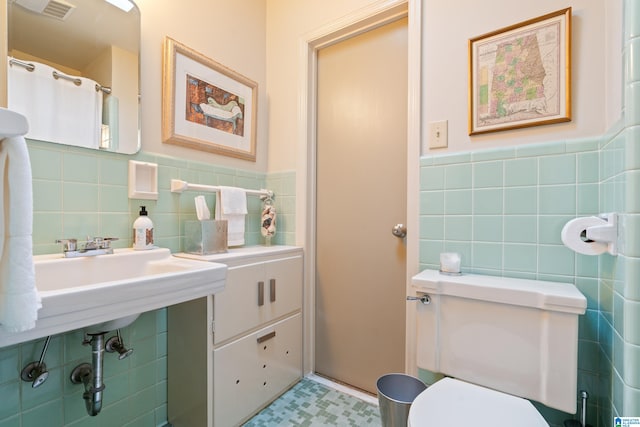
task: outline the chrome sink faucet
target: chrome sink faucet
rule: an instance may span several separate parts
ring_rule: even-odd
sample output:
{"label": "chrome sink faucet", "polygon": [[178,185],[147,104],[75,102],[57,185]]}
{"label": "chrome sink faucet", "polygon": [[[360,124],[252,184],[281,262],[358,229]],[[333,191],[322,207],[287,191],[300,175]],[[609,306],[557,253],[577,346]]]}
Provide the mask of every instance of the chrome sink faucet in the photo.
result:
{"label": "chrome sink faucet", "polygon": [[79,249],[77,239],[73,238],[56,240],[56,243],[60,243],[63,244],[63,253],[66,258],[94,256],[109,254],[113,254],[113,248],[110,246],[112,241],[118,240],[118,238],[106,237],[108,238],[98,237],[87,237],[87,241],[83,243]]}

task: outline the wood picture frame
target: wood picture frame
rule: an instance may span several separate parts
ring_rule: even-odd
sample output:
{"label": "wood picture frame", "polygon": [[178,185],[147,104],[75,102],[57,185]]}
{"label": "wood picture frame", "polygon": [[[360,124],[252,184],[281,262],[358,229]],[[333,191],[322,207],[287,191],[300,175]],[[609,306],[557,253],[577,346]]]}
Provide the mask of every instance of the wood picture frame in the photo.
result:
{"label": "wood picture frame", "polygon": [[252,80],[176,41],[169,37],[165,37],[163,62],[162,123],[162,141],[167,143],[251,161],[256,161],[256,136],[258,84]]}
{"label": "wood picture frame", "polygon": [[470,39],[468,43],[469,69],[468,122],[470,135],[570,121],[571,115],[571,11],[570,7]]}

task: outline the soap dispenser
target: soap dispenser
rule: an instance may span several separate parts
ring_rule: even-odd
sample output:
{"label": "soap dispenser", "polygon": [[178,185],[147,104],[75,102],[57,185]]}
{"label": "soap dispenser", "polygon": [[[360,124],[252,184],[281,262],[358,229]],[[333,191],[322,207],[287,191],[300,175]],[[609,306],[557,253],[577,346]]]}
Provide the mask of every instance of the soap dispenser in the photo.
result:
{"label": "soap dispenser", "polygon": [[145,250],[154,248],[153,231],[153,223],[149,217],[145,206],[140,206],[141,209],[139,213],[140,216],[133,222],[133,250]]}

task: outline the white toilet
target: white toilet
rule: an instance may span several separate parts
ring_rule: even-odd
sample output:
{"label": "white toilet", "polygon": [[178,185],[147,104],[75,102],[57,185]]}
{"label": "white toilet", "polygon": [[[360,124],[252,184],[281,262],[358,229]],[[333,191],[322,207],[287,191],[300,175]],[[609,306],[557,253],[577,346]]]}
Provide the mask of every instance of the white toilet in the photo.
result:
{"label": "white toilet", "polygon": [[569,413],[576,413],[577,382],[578,317],[586,311],[586,298],[571,284],[467,274],[456,276],[444,275],[434,270],[426,270],[413,277],[413,285],[419,296],[428,295],[428,304],[417,302],[417,367],[446,375],[417,396],[410,408],[408,423],[410,427],[441,426],[547,426],[545,420],[526,398]]}

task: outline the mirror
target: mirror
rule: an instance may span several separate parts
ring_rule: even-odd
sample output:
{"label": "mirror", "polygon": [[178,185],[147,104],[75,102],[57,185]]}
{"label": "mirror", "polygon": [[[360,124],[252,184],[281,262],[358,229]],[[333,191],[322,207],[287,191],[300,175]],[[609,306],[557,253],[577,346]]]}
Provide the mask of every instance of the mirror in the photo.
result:
{"label": "mirror", "polygon": [[[128,0],[8,0],[7,6],[9,67],[7,81],[8,107],[27,116],[31,125],[27,138],[127,154],[136,153],[140,148],[139,107],[140,12],[136,5]],[[111,3],[126,3],[132,8],[127,12]]]}

